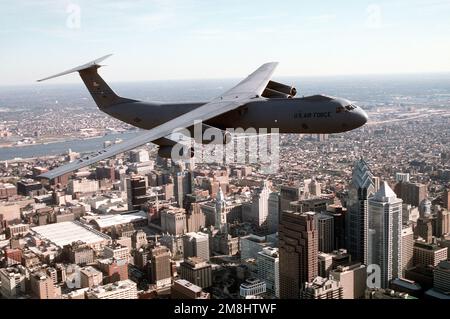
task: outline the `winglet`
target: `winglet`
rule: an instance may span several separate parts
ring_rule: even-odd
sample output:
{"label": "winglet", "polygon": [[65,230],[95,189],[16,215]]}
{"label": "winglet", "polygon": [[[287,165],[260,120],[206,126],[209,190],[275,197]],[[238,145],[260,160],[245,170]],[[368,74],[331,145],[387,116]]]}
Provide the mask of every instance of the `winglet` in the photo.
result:
{"label": "winglet", "polygon": [[99,63],[111,56],[113,54],[109,54],[102,57],[92,61],[85,64],[57,74],[38,80],[36,81],[39,82],[44,81],[50,79],[76,72],[94,67],[100,67]]}

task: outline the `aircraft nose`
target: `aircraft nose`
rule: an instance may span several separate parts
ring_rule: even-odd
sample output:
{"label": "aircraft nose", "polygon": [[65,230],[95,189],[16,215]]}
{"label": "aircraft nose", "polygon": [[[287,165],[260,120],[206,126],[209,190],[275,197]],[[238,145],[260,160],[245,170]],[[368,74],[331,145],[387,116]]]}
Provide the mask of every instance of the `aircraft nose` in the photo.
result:
{"label": "aircraft nose", "polygon": [[368,119],[368,115],[367,114],[363,109],[359,107],[356,113],[357,115],[357,119],[359,126],[362,126],[367,123]]}

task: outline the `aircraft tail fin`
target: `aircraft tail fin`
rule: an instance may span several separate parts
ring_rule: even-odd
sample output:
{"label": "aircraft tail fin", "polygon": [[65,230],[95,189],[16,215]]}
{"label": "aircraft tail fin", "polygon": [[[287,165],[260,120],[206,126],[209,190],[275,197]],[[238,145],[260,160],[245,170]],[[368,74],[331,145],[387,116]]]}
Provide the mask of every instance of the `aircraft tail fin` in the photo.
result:
{"label": "aircraft tail fin", "polygon": [[76,72],[80,73],[79,74],[97,105],[101,109],[106,108],[111,105],[127,102],[136,101],[129,99],[123,98],[117,95],[107,84],[98,73],[97,69],[101,67],[99,63],[111,56],[112,54],[107,55],[87,63],[71,69],[45,78],[38,80],[39,82]]}

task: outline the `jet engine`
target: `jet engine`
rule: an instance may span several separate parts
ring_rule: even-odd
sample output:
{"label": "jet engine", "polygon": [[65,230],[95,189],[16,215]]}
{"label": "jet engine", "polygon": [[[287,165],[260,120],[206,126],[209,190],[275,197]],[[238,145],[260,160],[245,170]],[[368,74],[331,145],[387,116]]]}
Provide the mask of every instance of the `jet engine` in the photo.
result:
{"label": "jet engine", "polygon": [[194,126],[187,129],[191,132],[191,136],[195,137],[196,143],[208,145],[209,144],[223,144],[223,145],[227,144],[232,140],[232,136],[230,132],[225,130],[220,129],[206,124],[202,124],[202,131],[200,140],[196,135]]}
{"label": "jet engine", "polygon": [[262,96],[268,98],[292,98],[296,96],[297,92],[296,88],[280,83],[273,81],[269,81],[268,86],[267,84],[266,88],[263,93]]}

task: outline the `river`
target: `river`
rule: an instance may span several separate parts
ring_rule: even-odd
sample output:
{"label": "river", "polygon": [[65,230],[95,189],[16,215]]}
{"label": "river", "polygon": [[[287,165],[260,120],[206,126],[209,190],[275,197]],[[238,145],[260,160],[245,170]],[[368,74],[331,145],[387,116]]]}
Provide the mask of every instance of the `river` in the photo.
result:
{"label": "river", "polygon": [[0,148],[0,161],[11,160],[17,158],[30,158],[43,156],[58,155],[65,153],[70,149],[75,152],[80,152],[80,153],[96,151],[103,148],[103,143],[106,141],[114,141],[119,138],[125,141],[126,140],[135,137],[143,132],[137,130],[123,133],[116,133],[94,138],[86,139],[76,139],[67,141],[44,144],[39,144],[23,146],[5,147]]}

